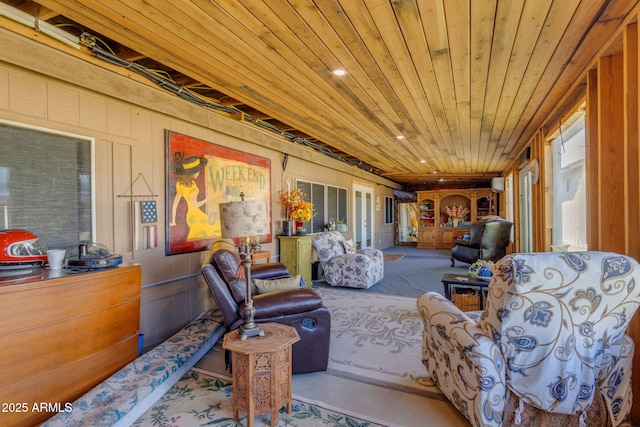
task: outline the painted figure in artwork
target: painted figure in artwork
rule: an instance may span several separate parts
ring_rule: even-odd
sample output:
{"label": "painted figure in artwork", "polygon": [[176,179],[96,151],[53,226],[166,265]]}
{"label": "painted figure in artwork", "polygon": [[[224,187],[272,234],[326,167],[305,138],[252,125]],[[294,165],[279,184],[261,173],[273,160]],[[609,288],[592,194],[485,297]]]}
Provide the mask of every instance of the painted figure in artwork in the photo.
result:
{"label": "painted figure in artwork", "polygon": [[202,208],[210,201],[206,198],[199,200],[199,196],[200,190],[196,182],[197,177],[207,164],[207,159],[202,157],[192,156],[185,158],[182,153],[176,153],[174,165],[174,168],[177,175],[176,192],[173,202],[171,212],[170,226],[176,226],[176,216],[181,199],[185,200],[187,207],[185,218],[186,224],[189,229],[187,239],[190,240],[209,238],[215,235],[214,230],[215,223],[210,223],[208,216]]}

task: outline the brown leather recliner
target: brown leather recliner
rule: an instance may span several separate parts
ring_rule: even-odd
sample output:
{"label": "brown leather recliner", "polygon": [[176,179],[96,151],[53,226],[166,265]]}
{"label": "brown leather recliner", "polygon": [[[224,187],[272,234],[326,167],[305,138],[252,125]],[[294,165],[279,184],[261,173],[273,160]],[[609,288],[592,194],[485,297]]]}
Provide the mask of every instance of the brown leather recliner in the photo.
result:
{"label": "brown leather recliner", "polygon": [[496,262],[506,255],[506,251],[510,241],[510,237],[512,222],[498,218],[491,218],[493,219],[481,220],[471,225],[470,230],[470,239],[457,239],[454,247],[451,251],[451,266],[455,267],[455,259],[467,263],[472,264],[478,260],[484,260]]}
{"label": "brown leather recliner", "polygon": [[[304,288],[292,290],[284,290],[258,295],[253,285],[252,297],[255,310],[255,323],[274,322],[291,326],[297,330],[301,339],[292,346],[292,372],[296,374],[327,370],[329,350],[331,319],[329,309],[322,304],[321,298],[313,289]],[[209,260],[203,264],[202,273],[218,306],[222,313],[227,332],[235,330],[244,323],[244,304],[246,281],[238,275],[241,259],[237,251],[219,249],[209,252]],[[292,277],[283,263],[253,264],[250,269],[252,278],[265,280]]]}

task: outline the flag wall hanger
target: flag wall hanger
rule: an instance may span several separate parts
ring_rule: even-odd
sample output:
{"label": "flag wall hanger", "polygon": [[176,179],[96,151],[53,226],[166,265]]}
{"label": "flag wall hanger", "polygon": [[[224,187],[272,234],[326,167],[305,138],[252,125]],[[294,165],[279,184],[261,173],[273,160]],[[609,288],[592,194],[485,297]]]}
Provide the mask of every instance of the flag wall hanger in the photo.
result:
{"label": "flag wall hanger", "polygon": [[[131,184],[129,188],[125,193],[117,196],[130,199],[130,220],[133,225],[131,242],[132,248],[132,258],[135,258],[135,252],[141,249],[151,249],[157,247],[158,238],[157,225],[157,208],[156,201],[152,199],[158,197],[154,192],[142,173],[139,173],[135,180]],[[141,178],[149,192],[148,194],[135,194],[133,191],[135,185]],[[141,234],[141,229],[140,224],[142,224],[142,237]]]}
{"label": "flag wall hanger", "polygon": [[[154,193],[151,187],[142,173],[139,173],[135,180],[131,184],[128,190],[123,194],[117,196],[120,197],[125,197],[134,199],[139,198],[151,198],[158,197],[158,195]],[[136,183],[141,177],[149,192],[149,194],[133,194],[133,188]],[[126,194],[130,192],[132,194]]]}

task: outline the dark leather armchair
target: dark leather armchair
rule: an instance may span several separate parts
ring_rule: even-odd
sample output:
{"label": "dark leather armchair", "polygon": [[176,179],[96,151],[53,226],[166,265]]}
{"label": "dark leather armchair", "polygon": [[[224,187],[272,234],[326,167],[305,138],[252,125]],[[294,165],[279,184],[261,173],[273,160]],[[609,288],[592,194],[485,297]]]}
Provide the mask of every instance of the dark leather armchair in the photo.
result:
{"label": "dark leather armchair", "polygon": [[503,219],[489,219],[485,220],[481,220],[471,225],[469,239],[460,239],[456,240],[455,245],[451,252],[451,267],[455,266],[455,260],[471,264],[480,259],[489,261],[496,262],[506,255],[506,251],[510,241],[510,235],[512,224],[511,222]]}
{"label": "dark leather armchair", "polygon": [[[297,374],[327,370],[331,319],[329,310],[322,303],[321,297],[312,289],[304,288],[292,290],[283,290],[257,295],[255,285],[252,294],[255,311],[255,323],[274,322],[291,326],[297,330],[301,339],[292,346],[292,371]],[[239,274],[242,269],[240,255],[236,250],[218,249],[209,252],[209,259],[203,264],[202,274],[222,314],[227,332],[235,330],[244,323],[244,302],[246,282]],[[281,263],[251,265],[251,278],[265,280],[291,277],[286,266]]]}

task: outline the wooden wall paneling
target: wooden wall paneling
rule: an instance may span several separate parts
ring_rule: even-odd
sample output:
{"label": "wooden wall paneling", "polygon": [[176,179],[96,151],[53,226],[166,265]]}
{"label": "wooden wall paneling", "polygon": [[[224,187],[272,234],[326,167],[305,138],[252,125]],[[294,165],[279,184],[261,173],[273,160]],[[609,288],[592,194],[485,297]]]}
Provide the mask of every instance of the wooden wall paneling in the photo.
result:
{"label": "wooden wall paneling", "polygon": [[113,158],[113,148],[111,143],[102,139],[96,139],[94,151],[95,155],[95,159],[102,159],[99,161],[95,161],[94,187],[95,193],[95,206],[96,236],[92,236],[94,241],[101,241],[97,239],[103,239],[100,243],[107,244],[105,237],[112,236],[113,230],[113,218],[112,216],[114,199],[112,190],[113,174],[112,162],[108,160]]}
{"label": "wooden wall paneling", "polygon": [[544,142],[543,131],[539,130],[534,136],[531,142],[531,161],[538,160],[540,171],[538,183],[532,185],[532,219],[533,217],[532,231],[533,235],[532,244],[533,251],[540,252],[547,250],[545,238],[545,230],[546,226],[545,221],[545,188],[544,167],[545,163],[544,158]]}
{"label": "wooden wall paneling", "polygon": [[[625,124],[627,153],[627,189],[629,231],[628,236],[628,254],[636,259],[640,261],[640,216],[636,213],[640,212],[640,174],[638,170],[640,163],[640,155],[638,133],[638,123],[640,119],[640,110],[638,106],[638,82],[640,78],[640,60],[639,49],[640,43],[637,23],[627,25],[625,32],[624,43],[625,67],[626,74],[625,81],[625,92],[627,99],[626,123]],[[636,312],[627,330],[627,334],[633,339],[636,347],[633,358],[632,380],[632,394],[640,397],[640,313]],[[631,411],[631,417],[635,422],[640,424],[640,404],[637,397]]]}
{"label": "wooden wall paneling", "polygon": [[597,67],[587,72],[586,127],[586,146],[587,188],[587,240],[589,250],[599,250],[600,246],[599,235],[599,214],[598,203],[600,190],[599,185],[598,150],[599,143],[598,96],[598,76]]}
{"label": "wooden wall paneling", "polygon": [[625,119],[624,129],[625,133],[625,177],[624,181],[627,188],[625,214],[625,221],[627,230],[626,247],[625,253],[640,260],[640,217],[638,213],[640,209],[640,174],[639,170],[640,162],[640,152],[638,148],[638,121],[639,117],[638,100],[638,72],[639,68],[638,59],[638,34],[637,23],[626,26],[623,37],[624,45],[623,53],[624,57],[624,69]]}
{"label": "wooden wall paneling", "polygon": [[543,213],[544,211],[544,234],[543,251],[550,251],[553,240],[553,185],[553,169],[552,165],[553,159],[551,141],[549,138],[545,138],[543,147],[544,157],[544,163],[541,164],[541,175],[544,175],[544,189],[541,200],[544,204]]}
{"label": "wooden wall paneling", "polygon": [[599,213],[599,233],[600,249],[624,254],[625,248],[626,231],[624,221],[625,196],[624,167],[619,160],[624,158],[624,110],[623,57],[620,53],[612,56],[601,57],[598,63],[599,137],[600,143],[598,147],[599,186],[600,190],[598,203]]}
{"label": "wooden wall paneling", "polygon": [[[110,238],[113,244],[109,247],[122,255],[127,259],[134,259],[134,230],[133,203],[137,203],[140,199],[125,197],[118,197],[118,195],[130,194],[139,194],[138,190],[132,189],[132,185],[137,175],[132,172],[132,146],[120,143],[114,143],[112,155],[113,181],[112,187],[113,196],[113,234]],[[139,242],[141,243],[140,233],[138,233]],[[139,218],[137,226],[141,226]],[[145,194],[149,192],[145,188]]]}
{"label": "wooden wall paneling", "polygon": [[519,185],[519,178],[518,169],[516,163],[514,162],[511,167],[512,184],[513,200],[513,219],[514,227],[513,225],[514,235],[514,252],[519,252],[521,247],[520,234],[521,234],[520,227],[520,208]]}

